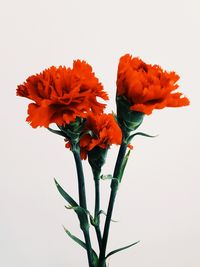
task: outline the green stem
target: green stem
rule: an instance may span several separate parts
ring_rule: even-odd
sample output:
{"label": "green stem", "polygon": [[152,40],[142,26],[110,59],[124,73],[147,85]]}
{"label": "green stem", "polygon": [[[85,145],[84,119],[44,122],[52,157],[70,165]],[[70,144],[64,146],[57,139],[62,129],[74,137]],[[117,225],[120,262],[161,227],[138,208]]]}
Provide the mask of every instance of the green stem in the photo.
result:
{"label": "green stem", "polygon": [[99,250],[101,247],[102,239],[100,227],[100,217],[99,213],[100,209],[100,181],[99,174],[98,176],[94,176],[95,188],[95,209],[94,213],[95,225],[95,229],[96,233],[99,246]]}
{"label": "green stem", "polygon": [[77,149],[73,151],[74,158],[75,160],[77,173],[78,183],[78,188],[79,198],[80,206],[86,210],[87,210],[86,196],[85,189],[85,184],[83,171],[82,164],[80,156],[79,149]]}
{"label": "green stem", "polygon": [[[78,181],[78,182],[79,202],[80,206],[86,210],[87,210],[87,206],[85,188],[84,175],[83,171],[82,164],[80,156],[80,148],[78,147],[75,148],[77,149],[73,149],[73,153],[76,165]],[[83,231],[84,236],[87,249],[87,253],[89,265],[89,267],[94,267],[93,261],[93,257],[91,244],[89,232],[89,221],[88,223],[88,227],[86,227]]]}
{"label": "green stem", "polygon": [[[105,223],[103,235],[101,248],[99,258],[99,267],[105,267],[105,257],[107,244],[109,232],[113,209],[118,188],[118,181],[117,184],[115,179],[113,179],[111,183],[111,190],[108,208],[107,210],[107,214]],[[113,175],[113,178],[118,178],[120,171],[121,166],[127,149],[127,144],[124,142],[123,141],[120,147]]]}

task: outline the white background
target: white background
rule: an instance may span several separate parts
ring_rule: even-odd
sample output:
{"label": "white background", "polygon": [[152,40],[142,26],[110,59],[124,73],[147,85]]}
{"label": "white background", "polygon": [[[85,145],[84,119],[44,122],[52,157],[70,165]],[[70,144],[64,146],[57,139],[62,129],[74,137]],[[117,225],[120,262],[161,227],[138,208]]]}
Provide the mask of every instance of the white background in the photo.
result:
{"label": "white background", "polygon": [[[168,70],[175,70],[181,76],[179,89],[191,99],[190,107],[157,111],[150,116],[146,117],[141,129],[150,134],[160,134],[156,139],[135,138],[133,151],[118,195],[113,217],[119,223],[113,223],[110,235],[109,250],[140,240],[138,245],[111,258],[110,267],[132,266],[139,267],[200,267],[200,168],[199,155],[200,151],[199,132],[199,100],[200,24],[200,2],[196,0],[178,0],[126,1],[58,0],[12,1],[1,1],[0,14],[0,51],[1,103],[0,107],[1,127],[0,150],[1,156],[0,217],[0,267],[81,267],[87,266],[86,253],[66,236],[62,228],[62,224],[82,238],[82,234],[79,230],[76,215],[64,208],[65,203],[57,191],[53,182],[53,176],[57,178],[66,190],[76,197],[77,191],[75,168],[71,153],[65,149],[63,139],[42,129],[33,129],[25,122],[28,100],[16,96],[16,86],[24,81],[27,77],[52,65],[72,65],[73,59],[84,59],[89,62],[110,96],[108,111],[115,110],[114,100],[116,75],[119,57],[127,52],[140,57],[146,62],[159,65]],[[83,164],[87,175],[87,189],[90,210],[93,210],[93,182],[87,163]],[[104,173],[111,173],[117,151],[115,148],[109,152],[108,164],[104,169]],[[102,205],[105,210],[109,186],[109,182],[103,182],[103,198]]]}

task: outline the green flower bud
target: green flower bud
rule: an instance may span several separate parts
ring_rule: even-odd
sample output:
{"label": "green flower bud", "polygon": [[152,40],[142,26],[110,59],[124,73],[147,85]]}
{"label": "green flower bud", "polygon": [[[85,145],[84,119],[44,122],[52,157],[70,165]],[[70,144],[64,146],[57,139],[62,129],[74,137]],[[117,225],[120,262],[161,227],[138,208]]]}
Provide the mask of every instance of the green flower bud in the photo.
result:
{"label": "green flower bud", "polygon": [[135,130],[140,126],[142,122],[144,117],[144,113],[136,111],[130,110],[131,103],[124,97],[122,96],[118,96],[116,97],[117,109],[117,120],[125,137],[129,136],[130,132]]}
{"label": "green flower bud", "polygon": [[99,177],[101,172],[101,169],[105,162],[107,154],[108,148],[104,149],[98,146],[97,146],[92,149],[93,150],[88,151],[88,161],[92,169],[94,176],[95,177]]}

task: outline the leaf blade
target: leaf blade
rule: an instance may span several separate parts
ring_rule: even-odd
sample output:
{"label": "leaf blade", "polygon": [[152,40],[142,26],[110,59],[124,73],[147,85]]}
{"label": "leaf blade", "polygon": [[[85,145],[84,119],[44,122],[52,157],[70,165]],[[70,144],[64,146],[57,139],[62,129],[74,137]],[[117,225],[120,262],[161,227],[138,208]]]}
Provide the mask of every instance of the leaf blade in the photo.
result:
{"label": "leaf blade", "polygon": [[[63,226],[64,229],[68,236],[74,241],[82,247],[87,251],[87,247],[85,243],[80,239],[74,235],[68,230]],[[93,259],[95,266],[98,266],[98,257],[95,251],[92,249],[92,253]]]}
{"label": "leaf blade", "polygon": [[73,207],[79,206],[77,202],[61,187],[55,178],[54,177],[54,181],[59,192],[66,201]]}
{"label": "leaf blade", "polygon": [[82,247],[87,250],[86,244],[80,239],[72,234],[71,233],[70,231],[63,226],[64,230],[70,238]]}
{"label": "leaf blade", "polygon": [[125,169],[126,166],[130,155],[131,150],[129,150],[125,156],[122,163],[118,178],[119,180],[119,182],[121,182]]}
{"label": "leaf blade", "polygon": [[109,252],[105,258],[106,259],[112,255],[116,253],[129,248],[135,245],[141,241],[136,241],[138,242],[135,242],[131,244],[117,249],[110,252],[110,254]]}
{"label": "leaf blade", "polygon": [[131,141],[133,138],[134,137],[138,135],[146,137],[153,138],[157,137],[159,135],[150,135],[142,132],[139,132],[135,133],[130,136],[129,135],[128,142],[132,142]]}

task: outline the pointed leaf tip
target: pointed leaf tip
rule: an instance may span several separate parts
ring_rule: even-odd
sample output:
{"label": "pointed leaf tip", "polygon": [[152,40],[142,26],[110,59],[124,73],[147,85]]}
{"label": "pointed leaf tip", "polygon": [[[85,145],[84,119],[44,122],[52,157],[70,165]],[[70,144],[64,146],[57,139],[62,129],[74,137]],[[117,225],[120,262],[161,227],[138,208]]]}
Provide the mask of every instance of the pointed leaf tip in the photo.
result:
{"label": "pointed leaf tip", "polygon": [[57,188],[59,192],[66,201],[73,207],[74,207],[78,206],[77,202],[61,187],[58,183],[54,177],[54,179],[55,183]]}
{"label": "pointed leaf tip", "polygon": [[72,234],[70,234],[72,233],[68,230],[63,226],[64,229],[68,236],[78,244],[82,247],[87,250],[87,247],[85,243],[77,237]]}
{"label": "pointed leaf tip", "polygon": [[[63,226],[64,229],[68,236],[78,244],[86,250],[87,250],[87,247],[85,243],[80,239],[74,235],[68,230]],[[98,258],[96,253],[92,248],[92,254],[95,266],[97,266],[98,262]]]}
{"label": "pointed leaf tip", "polygon": [[112,255],[116,253],[129,248],[139,243],[141,241],[137,241],[129,245],[122,247],[110,252],[110,254],[109,252],[105,258],[106,259]]}
{"label": "pointed leaf tip", "polygon": [[142,132],[138,132],[136,133],[135,133],[130,136],[129,135],[128,142],[130,142],[133,138],[134,137],[138,135],[151,138],[154,138],[158,136],[158,134],[156,135],[150,135]]}

